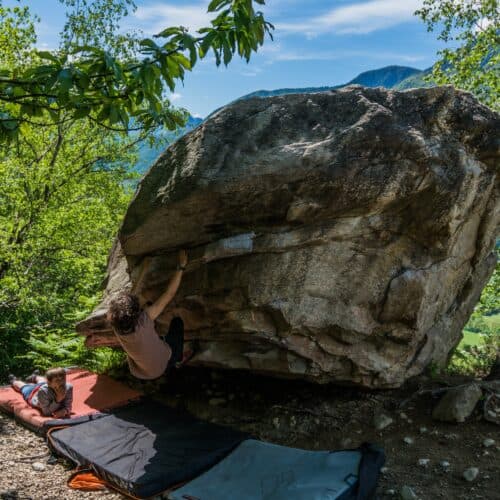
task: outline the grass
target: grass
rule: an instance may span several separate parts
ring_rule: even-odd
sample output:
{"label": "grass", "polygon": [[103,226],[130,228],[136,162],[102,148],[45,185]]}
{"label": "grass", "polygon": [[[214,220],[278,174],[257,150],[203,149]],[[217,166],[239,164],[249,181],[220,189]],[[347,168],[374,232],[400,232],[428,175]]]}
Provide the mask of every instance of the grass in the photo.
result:
{"label": "grass", "polygon": [[458,347],[458,348],[462,348],[467,345],[472,346],[479,346],[484,344],[483,334],[464,329],[463,333],[463,337]]}
{"label": "grass", "polygon": [[473,317],[465,327],[463,331],[463,338],[454,353],[447,368],[448,372],[478,376],[483,376],[487,374],[491,365],[495,359],[500,348],[500,313],[488,316],[479,316]]}
{"label": "grass", "polygon": [[490,316],[483,316],[483,319],[487,326],[493,330],[496,330],[497,334],[500,334],[500,312],[499,314],[495,314]]}

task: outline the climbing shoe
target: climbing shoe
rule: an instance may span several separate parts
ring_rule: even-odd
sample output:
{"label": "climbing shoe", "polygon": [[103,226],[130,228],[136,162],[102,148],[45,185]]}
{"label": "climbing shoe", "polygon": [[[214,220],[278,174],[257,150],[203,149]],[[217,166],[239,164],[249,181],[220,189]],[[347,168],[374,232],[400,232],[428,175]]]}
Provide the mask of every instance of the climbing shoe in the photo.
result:
{"label": "climbing shoe", "polygon": [[29,383],[36,383],[36,377],[40,376],[40,372],[37,368],[36,370],[34,370],[30,376],[26,378],[26,382]]}

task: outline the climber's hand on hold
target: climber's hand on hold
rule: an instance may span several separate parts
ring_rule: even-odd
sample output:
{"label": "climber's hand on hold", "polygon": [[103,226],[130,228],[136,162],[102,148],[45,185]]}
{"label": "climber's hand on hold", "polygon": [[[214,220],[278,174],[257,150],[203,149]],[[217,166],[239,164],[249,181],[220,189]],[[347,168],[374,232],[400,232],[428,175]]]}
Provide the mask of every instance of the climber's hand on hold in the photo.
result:
{"label": "climber's hand on hold", "polygon": [[188,260],[188,258],[186,250],[182,249],[179,252],[178,259],[179,265],[181,268],[185,268],[187,264]]}
{"label": "climber's hand on hold", "polygon": [[163,310],[173,299],[179,287],[182,277],[184,269],[187,263],[187,254],[185,250],[180,250],[178,258],[178,268],[174,273],[167,288],[153,304],[145,309],[149,317],[154,321],[161,314]]}

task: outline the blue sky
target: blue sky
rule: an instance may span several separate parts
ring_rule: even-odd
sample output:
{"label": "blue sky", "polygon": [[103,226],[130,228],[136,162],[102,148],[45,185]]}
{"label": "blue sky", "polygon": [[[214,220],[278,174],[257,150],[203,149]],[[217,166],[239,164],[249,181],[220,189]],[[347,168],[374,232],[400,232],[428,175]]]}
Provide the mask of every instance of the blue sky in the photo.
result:
{"label": "blue sky", "polygon": [[[179,86],[172,98],[175,104],[184,107],[197,116],[205,116],[215,109],[242,95],[260,89],[335,85],[347,82],[361,72],[395,64],[423,69],[432,65],[441,46],[433,33],[428,33],[422,22],[412,15],[422,0],[267,0],[263,9],[268,20],[276,26],[274,41],[268,40],[249,64],[235,59],[228,68],[216,67],[211,57],[203,61],[186,77],[184,85]],[[189,27],[192,32],[206,24],[209,18],[206,12],[207,0],[136,0],[137,10],[123,22],[123,29],[139,29],[149,36],[168,26],[179,25]],[[37,28],[40,47],[53,48],[57,46],[59,32],[64,21],[64,7],[56,0],[22,0],[21,4],[27,5],[42,18]],[[16,4],[15,0],[6,0],[3,5]]]}

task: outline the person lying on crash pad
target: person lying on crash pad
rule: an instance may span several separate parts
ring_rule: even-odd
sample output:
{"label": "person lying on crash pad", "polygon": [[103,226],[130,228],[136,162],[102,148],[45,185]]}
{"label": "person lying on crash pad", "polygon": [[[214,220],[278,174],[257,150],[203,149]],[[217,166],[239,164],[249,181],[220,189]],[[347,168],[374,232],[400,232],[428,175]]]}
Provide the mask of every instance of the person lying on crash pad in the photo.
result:
{"label": "person lying on crash pad", "polygon": [[[184,325],[181,317],[174,317],[171,322],[168,333],[165,337],[160,337],[156,331],[154,322],[174,297],[179,287],[187,262],[187,251],[180,250],[177,269],[166,289],[154,303],[142,309],[138,298],[134,293],[123,292],[111,301],[107,317],[119,342],[126,353],[129,367],[131,374],[137,378],[147,380],[159,378],[169,367],[178,366],[189,359],[192,353],[183,359],[184,341]],[[137,289],[151,262],[147,259],[143,266],[139,280],[135,287]]]}
{"label": "person lying on crash pad", "polygon": [[73,394],[73,389],[72,385],[66,382],[66,372],[64,368],[57,367],[47,370],[45,377],[41,377],[35,371],[26,382],[18,379],[13,375],[9,375],[9,380],[12,386],[16,391],[21,393],[26,402],[31,406],[39,410],[43,416],[58,418],[69,418],[72,410]]}

